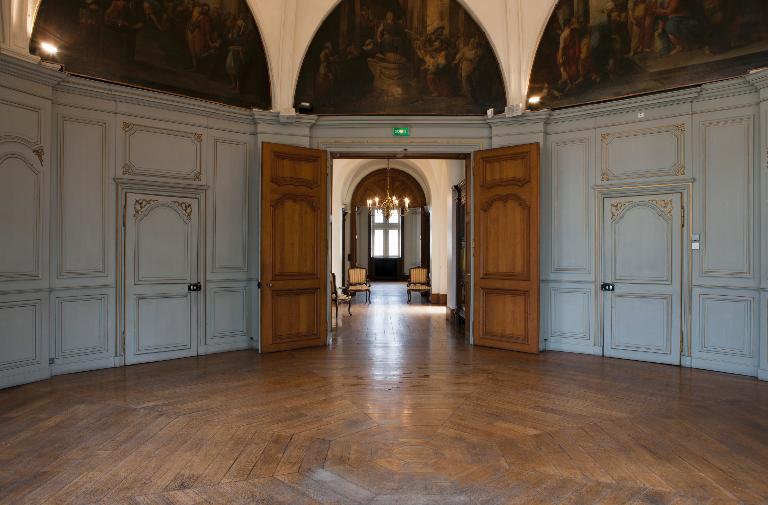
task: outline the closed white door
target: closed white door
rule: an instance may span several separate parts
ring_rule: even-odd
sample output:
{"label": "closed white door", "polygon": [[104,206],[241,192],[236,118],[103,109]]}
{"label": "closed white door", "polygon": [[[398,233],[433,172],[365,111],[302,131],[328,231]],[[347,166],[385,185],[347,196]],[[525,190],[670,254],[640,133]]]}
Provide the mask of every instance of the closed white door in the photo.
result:
{"label": "closed white door", "polygon": [[647,196],[610,198],[604,200],[603,264],[604,356],[672,364],[681,364],[681,269],[682,211],[680,193]]}
{"label": "closed white door", "polygon": [[126,364],[163,360],[197,355],[199,298],[198,235],[198,199],[144,194],[128,193],[126,197],[125,256],[125,352]]}

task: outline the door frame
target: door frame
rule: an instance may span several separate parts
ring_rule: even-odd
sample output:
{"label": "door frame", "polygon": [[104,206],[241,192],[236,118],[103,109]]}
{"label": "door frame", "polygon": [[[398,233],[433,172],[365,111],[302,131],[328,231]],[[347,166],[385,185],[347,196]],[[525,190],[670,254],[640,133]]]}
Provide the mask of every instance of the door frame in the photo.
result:
{"label": "door frame", "polygon": [[[479,138],[447,144],[438,140],[421,143],[413,142],[405,144],[401,141],[391,142],[382,141],[374,147],[356,143],[351,145],[348,141],[322,141],[315,147],[328,151],[328,205],[329,211],[328,228],[328,270],[332,272],[332,229],[331,216],[334,209],[331,208],[333,187],[333,162],[337,159],[429,159],[464,160],[465,168],[465,181],[467,185],[467,206],[472,200],[472,170],[474,163],[474,151],[492,148]],[[470,310],[470,315],[465,321],[465,337],[469,345],[474,345],[472,329],[473,281],[470,275],[474,264],[474,223],[469,207],[466,213],[466,227],[465,231],[467,243],[468,276],[467,310]],[[330,304],[328,304],[328,342],[331,342],[332,333]],[[459,148],[453,151],[446,150],[449,146]],[[429,256],[429,266],[431,271],[431,255]],[[359,151],[353,149],[360,147]]]}
{"label": "door frame", "polygon": [[601,356],[605,355],[604,323],[603,314],[604,308],[602,292],[600,288],[603,281],[603,247],[604,207],[606,198],[649,196],[674,193],[680,194],[683,213],[683,227],[680,231],[681,235],[681,322],[681,351],[680,362],[682,367],[690,366],[691,354],[691,311],[692,289],[691,283],[692,275],[692,252],[691,248],[692,238],[693,178],[682,181],[661,182],[650,184],[594,186],[595,202],[595,275],[594,287],[595,309],[594,315],[595,327],[594,347],[597,352],[598,348]]}
{"label": "door frame", "polygon": [[[117,198],[116,223],[117,230],[116,267],[116,332],[115,336],[116,348],[116,361],[119,366],[126,366],[125,347],[125,317],[126,311],[125,288],[126,228],[125,223],[130,213],[126,208],[126,198],[128,193],[135,193],[156,194],[160,196],[189,198],[197,200],[199,216],[198,225],[198,249],[197,254],[198,278],[205,288],[206,282],[206,243],[205,226],[206,210],[205,206],[207,185],[193,184],[195,185],[159,183],[122,178],[115,178]],[[198,349],[203,345],[205,325],[206,289],[201,289],[197,297],[197,341]]]}

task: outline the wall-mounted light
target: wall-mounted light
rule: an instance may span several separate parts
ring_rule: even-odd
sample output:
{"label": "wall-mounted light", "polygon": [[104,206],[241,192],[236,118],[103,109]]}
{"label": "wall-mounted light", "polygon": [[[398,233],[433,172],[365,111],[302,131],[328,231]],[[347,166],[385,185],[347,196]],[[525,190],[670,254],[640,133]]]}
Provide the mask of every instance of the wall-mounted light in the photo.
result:
{"label": "wall-mounted light", "polygon": [[535,95],[528,98],[528,104],[531,105],[537,105],[541,102],[541,98],[543,98],[539,95]]}
{"label": "wall-mounted light", "polygon": [[59,51],[58,47],[51,43],[47,42],[41,42],[40,44],[40,48],[41,48],[43,52],[50,56],[55,56]]}

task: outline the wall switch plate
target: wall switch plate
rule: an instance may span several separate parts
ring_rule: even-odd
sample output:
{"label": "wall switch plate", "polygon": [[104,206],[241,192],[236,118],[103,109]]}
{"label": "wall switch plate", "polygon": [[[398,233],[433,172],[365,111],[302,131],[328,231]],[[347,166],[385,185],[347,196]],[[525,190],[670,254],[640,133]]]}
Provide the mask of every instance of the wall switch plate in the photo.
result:
{"label": "wall switch plate", "polygon": [[700,243],[698,242],[694,242],[691,244],[692,250],[700,250]]}

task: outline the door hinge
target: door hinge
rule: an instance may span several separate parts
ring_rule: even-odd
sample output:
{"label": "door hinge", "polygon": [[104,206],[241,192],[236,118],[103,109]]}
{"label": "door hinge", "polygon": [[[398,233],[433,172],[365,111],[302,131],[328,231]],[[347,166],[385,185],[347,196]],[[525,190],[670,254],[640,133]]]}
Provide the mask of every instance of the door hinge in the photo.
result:
{"label": "door hinge", "polygon": [[681,206],[681,217],[682,227],[685,228],[685,217],[686,219],[685,207],[683,206]]}
{"label": "door hinge", "polygon": [[124,203],[122,217],[122,227],[125,228],[126,224],[126,223],[127,203]]}

